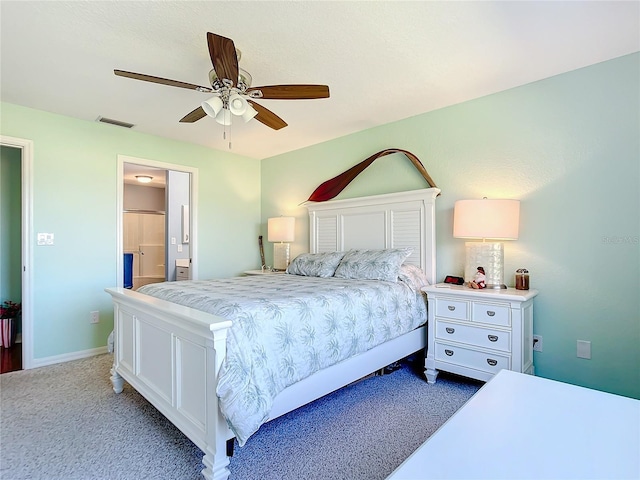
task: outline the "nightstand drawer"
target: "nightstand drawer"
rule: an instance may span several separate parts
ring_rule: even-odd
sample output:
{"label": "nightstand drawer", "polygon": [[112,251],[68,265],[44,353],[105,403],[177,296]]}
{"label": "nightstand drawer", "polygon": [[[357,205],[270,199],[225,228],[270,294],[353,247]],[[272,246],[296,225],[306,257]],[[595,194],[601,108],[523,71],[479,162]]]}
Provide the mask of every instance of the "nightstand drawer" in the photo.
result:
{"label": "nightstand drawer", "polygon": [[446,298],[436,298],[436,316],[462,320],[469,320],[469,303],[470,302]]}
{"label": "nightstand drawer", "polygon": [[436,342],[436,346],[435,357],[436,361],[444,362],[461,366],[494,374],[498,372],[502,369],[510,369],[510,358],[506,356],[487,353],[456,346],[447,345]]}
{"label": "nightstand drawer", "polygon": [[177,268],[176,266],[176,280],[179,281],[189,280],[189,267],[182,267],[178,266]]}
{"label": "nightstand drawer", "polygon": [[460,343],[508,352],[511,352],[511,336],[509,332],[499,330],[456,324],[438,320],[436,326],[436,338]]}
{"label": "nightstand drawer", "polygon": [[487,324],[503,326],[511,326],[510,309],[508,305],[487,304],[480,302],[473,302],[472,309],[472,321]]}

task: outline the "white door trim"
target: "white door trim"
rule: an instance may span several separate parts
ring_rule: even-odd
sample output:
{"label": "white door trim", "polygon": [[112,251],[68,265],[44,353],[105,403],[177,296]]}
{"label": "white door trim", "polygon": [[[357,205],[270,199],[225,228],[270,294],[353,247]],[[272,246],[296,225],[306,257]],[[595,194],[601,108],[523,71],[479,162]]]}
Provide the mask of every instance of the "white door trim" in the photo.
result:
{"label": "white door trim", "polygon": [[122,287],[124,283],[123,279],[124,268],[123,255],[124,251],[123,228],[124,216],[123,218],[124,206],[124,164],[128,163],[174,171],[182,172],[190,174],[190,220],[191,228],[190,251],[191,260],[190,273],[191,279],[198,280],[197,241],[198,237],[197,233],[198,183],[198,170],[197,168],[122,155],[117,155],[117,199],[116,206],[117,224],[116,228],[117,246],[116,271],[117,279],[117,286]]}
{"label": "white door trim", "polygon": [[22,369],[33,368],[33,277],[32,273],[33,257],[33,148],[33,141],[25,139],[0,135],[0,145],[9,147],[21,149],[21,219],[22,223],[21,240],[22,274],[21,283],[22,297]]}

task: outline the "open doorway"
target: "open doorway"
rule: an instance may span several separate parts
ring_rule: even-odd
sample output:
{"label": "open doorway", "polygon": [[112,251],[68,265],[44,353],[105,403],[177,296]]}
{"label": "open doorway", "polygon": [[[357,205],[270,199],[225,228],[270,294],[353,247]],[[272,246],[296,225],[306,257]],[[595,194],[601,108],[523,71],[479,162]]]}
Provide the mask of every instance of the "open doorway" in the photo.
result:
{"label": "open doorway", "polygon": [[0,142],[2,161],[0,172],[2,187],[2,225],[0,239],[0,302],[9,301],[21,304],[21,312],[9,334],[12,341],[2,347],[2,370],[30,369],[33,362],[32,286],[32,196],[33,143],[29,140],[5,136],[0,136]]}
{"label": "open doorway", "polygon": [[197,169],[133,157],[118,156],[118,260],[117,264],[118,286],[134,289],[149,283],[197,278],[196,244],[197,180]]}

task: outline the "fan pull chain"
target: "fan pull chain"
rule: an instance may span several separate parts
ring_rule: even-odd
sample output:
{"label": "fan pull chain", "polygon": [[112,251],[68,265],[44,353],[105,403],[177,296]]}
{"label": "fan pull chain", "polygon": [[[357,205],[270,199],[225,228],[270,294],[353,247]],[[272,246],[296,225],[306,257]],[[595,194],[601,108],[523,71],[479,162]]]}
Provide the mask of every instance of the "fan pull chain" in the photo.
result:
{"label": "fan pull chain", "polygon": [[[223,139],[225,140],[227,139],[227,135],[226,124],[223,129]],[[229,136],[228,149],[231,150],[232,148],[230,137],[231,136],[230,133],[231,133],[229,130]]]}

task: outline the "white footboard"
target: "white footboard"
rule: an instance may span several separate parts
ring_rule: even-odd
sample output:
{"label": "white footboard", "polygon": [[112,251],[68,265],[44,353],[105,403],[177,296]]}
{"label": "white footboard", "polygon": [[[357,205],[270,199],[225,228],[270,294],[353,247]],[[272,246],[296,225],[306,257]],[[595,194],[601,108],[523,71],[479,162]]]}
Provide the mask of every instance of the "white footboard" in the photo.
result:
{"label": "white footboard", "polygon": [[219,410],[216,389],[218,374],[225,355],[227,332],[232,322],[223,318],[154,298],[124,288],[107,288],[107,292],[112,296],[114,304],[114,362],[111,377],[116,393],[122,392],[124,379],[153,405],[205,453],[203,460],[205,467],[202,472],[205,478],[211,480],[223,480],[229,476],[226,441],[233,436]]}
{"label": "white footboard", "polygon": [[[122,288],[107,288],[107,292],[112,296],[114,305],[114,364],[110,373],[115,393],[121,393],[125,380],[144,397],[204,452],[202,475],[209,480],[226,480],[229,474],[226,444],[234,436],[220,412],[216,390],[220,368],[225,357],[227,332],[233,323],[229,320]],[[417,329],[319,372],[287,388],[276,397],[271,411],[270,420],[280,416],[421,349],[426,347],[426,326]]]}

